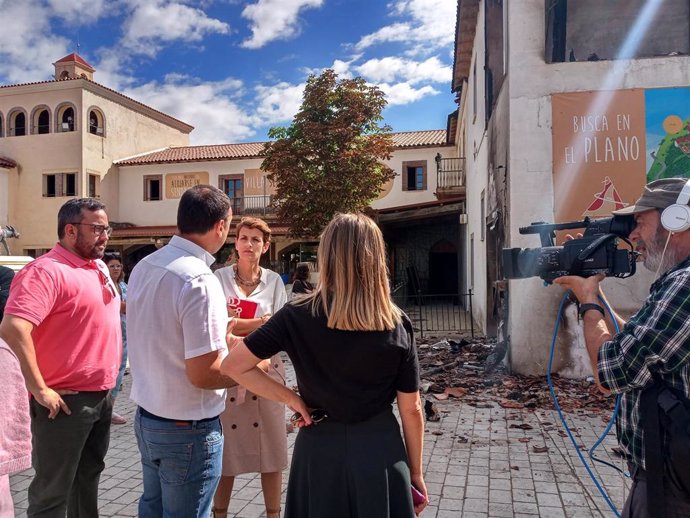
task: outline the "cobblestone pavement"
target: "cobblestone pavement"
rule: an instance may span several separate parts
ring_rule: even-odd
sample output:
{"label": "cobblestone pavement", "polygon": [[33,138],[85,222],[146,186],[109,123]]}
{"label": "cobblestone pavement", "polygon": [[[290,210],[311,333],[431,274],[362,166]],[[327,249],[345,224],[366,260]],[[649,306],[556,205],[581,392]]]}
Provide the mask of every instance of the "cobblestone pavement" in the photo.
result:
{"label": "cobblestone pavement", "polygon": [[[426,424],[424,467],[431,503],[422,514],[423,518],[523,517],[568,518],[614,516],[587,474],[568,438],[564,436],[556,412],[506,409],[487,401],[486,408],[469,406],[459,399],[435,402],[442,417],[440,421]],[[116,410],[129,419],[128,424],[112,427],[111,442],[100,484],[100,512],[102,517],[132,517],[137,515],[137,503],[142,491],[139,454],[132,427],[134,405],[126,396],[132,379],[126,375],[123,393],[116,403]],[[252,474],[237,477],[229,516],[240,518],[259,518],[265,516],[259,476]],[[606,427],[600,415],[582,413],[566,415],[581,444],[589,448]],[[620,512],[630,483],[611,468],[602,466],[594,468]],[[10,477],[17,517],[26,517],[27,489],[33,472],[29,470]],[[617,465],[622,462],[608,455],[615,443],[614,435],[609,435],[597,452],[601,457]],[[288,435],[291,452],[297,432]]]}

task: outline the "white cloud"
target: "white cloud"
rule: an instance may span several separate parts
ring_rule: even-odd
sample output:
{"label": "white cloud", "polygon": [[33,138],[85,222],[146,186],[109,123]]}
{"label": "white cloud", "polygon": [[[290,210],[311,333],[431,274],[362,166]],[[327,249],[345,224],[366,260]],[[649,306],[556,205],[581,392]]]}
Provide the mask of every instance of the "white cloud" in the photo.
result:
{"label": "white cloud", "polygon": [[42,80],[51,78],[54,71],[52,64],[55,60],[69,53],[68,49],[69,41],[65,38],[57,36],[51,33],[49,20],[51,14],[50,10],[36,0],[27,0],[20,2],[13,0],[0,0],[0,10],[4,23],[3,28],[0,32],[0,77],[10,83],[21,83]]}
{"label": "white cloud", "polygon": [[122,43],[126,48],[138,53],[153,57],[163,44],[175,41],[197,42],[202,40],[207,34],[216,33],[225,34],[229,32],[229,26],[222,21],[209,17],[201,10],[180,3],[157,0],[147,0],[134,3],[134,10],[124,24],[124,31]]}
{"label": "white cloud", "polygon": [[261,120],[255,115],[248,112],[239,105],[239,96],[243,90],[242,82],[233,78],[215,82],[203,82],[199,80],[178,75],[168,75],[163,83],[153,82],[127,89],[122,93],[196,127],[189,137],[193,144],[213,144],[237,142],[252,137],[255,133],[255,128],[261,124]]}
{"label": "white cloud", "polygon": [[440,92],[428,85],[416,89],[408,83],[401,83],[390,85],[386,83],[377,85],[385,94],[389,106],[396,105],[402,105],[409,104],[429,95],[438,95]]}
{"label": "white cloud", "polygon": [[404,42],[419,51],[427,51],[452,46],[454,39],[457,3],[449,0],[395,0],[391,5],[394,14],[403,18],[409,18],[409,21],[399,22],[383,27],[371,34],[363,36],[355,46],[359,51],[379,43],[390,42]]}
{"label": "white cloud", "polygon": [[271,86],[260,86],[256,87],[258,103],[256,112],[266,125],[272,125],[291,121],[301,106],[305,84],[294,85],[284,82]]}
{"label": "white cloud", "polygon": [[274,40],[285,40],[296,36],[300,31],[298,15],[301,10],[309,8],[317,8],[323,4],[323,0],[259,0],[254,4],[248,5],[242,12],[242,16],[251,21],[252,36],[242,43],[242,47],[254,49],[259,48]]}
{"label": "white cloud", "polygon": [[[71,23],[83,24],[95,21],[105,14],[106,10],[106,4],[104,0],[48,0],[48,4],[55,15],[62,18]],[[110,6],[112,8],[112,1]]]}
{"label": "white cloud", "polygon": [[452,67],[443,64],[437,57],[432,57],[422,62],[407,60],[395,57],[373,58],[356,67],[357,72],[369,80],[375,82],[390,82],[401,79],[410,84],[425,82],[449,83],[452,78]]}

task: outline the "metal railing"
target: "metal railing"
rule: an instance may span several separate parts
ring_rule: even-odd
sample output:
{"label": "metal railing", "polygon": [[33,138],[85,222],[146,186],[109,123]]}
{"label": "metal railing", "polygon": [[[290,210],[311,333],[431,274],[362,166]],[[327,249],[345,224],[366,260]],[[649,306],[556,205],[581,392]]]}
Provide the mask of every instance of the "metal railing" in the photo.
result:
{"label": "metal railing", "polygon": [[258,216],[265,216],[268,214],[273,214],[276,212],[275,208],[271,206],[272,200],[272,196],[268,195],[267,196],[260,195],[256,196],[250,196],[230,198],[233,215]]}
{"label": "metal railing", "polygon": [[447,189],[456,188],[464,186],[465,157],[455,158],[440,158],[438,155],[436,159],[437,169],[437,189]]}
{"label": "metal railing", "polygon": [[396,303],[410,318],[416,333],[419,333],[419,338],[424,338],[424,333],[436,332],[443,332],[459,334],[468,333],[474,338],[474,325],[472,315],[472,289],[468,293],[456,294],[419,294],[405,295],[394,293],[393,297]]}

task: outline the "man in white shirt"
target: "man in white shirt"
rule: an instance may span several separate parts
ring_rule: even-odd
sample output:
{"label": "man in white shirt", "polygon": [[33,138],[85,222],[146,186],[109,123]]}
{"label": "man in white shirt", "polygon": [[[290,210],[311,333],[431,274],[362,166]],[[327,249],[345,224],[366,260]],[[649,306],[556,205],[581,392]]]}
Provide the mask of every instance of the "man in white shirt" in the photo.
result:
{"label": "man in white shirt", "polygon": [[174,236],[169,244],[140,261],[132,271],[128,289],[128,342],[133,383],[131,397],[138,405],[134,426],[142,462],[144,491],[139,503],[139,517],[144,518],[207,518],[210,514],[212,498],[221,474],[223,439],[219,416],[225,405],[225,388],[236,384],[220,374],[219,367],[227,354],[226,333],[228,318],[225,298],[220,284],[209,268],[214,261],[213,255],[225,244],[232,216],[229,198],[216,187],[200,185],[187,190],[180,199],[177,217],[178,235]]}

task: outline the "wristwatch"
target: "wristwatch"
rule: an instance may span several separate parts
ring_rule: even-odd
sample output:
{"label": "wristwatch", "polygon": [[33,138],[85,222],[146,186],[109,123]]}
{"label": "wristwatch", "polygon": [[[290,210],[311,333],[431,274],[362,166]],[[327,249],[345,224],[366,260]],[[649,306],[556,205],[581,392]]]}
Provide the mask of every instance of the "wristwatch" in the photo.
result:
{"label": "wristwatch", "polygon": [[579,316],[583,318],[585,313],[590,310],[595,310],[601,313],[605,318],[605,312],[604,308],[600,305],[595,303],[586,303],[580,305],[578,312]]}

